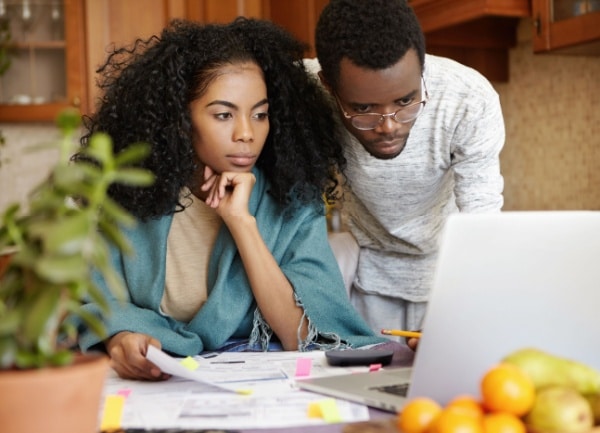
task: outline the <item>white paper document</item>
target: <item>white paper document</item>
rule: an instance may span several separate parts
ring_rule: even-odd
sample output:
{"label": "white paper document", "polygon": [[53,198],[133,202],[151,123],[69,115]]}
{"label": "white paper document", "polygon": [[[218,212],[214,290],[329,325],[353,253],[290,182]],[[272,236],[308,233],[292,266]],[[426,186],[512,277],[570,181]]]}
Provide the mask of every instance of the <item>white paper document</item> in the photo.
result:
{"label": "white paper document", "polygon": [[[193,357],[195,368],[185,367],[180,358],[174,358],[151,346],[146,356],[164,372],[173,375],[170,380],[159,382],[135,381],[120,379],[112,371],[106,383],[105,395],[125,395],[121,428],[148,428],[244,429],[320,425],[328,422],[319,417],[309,417],[309,407],[332,398],[300,390],[295,387],[294,378],[301,363],[310,365],[310,376],[343,374],[352,371],[365,371],[364,366],[353,369],[327,366],[323,352],[264,352],[220,353],[209,358]],[[339,399],[334,402],[339,416],[339,422],[355,422],[369,419],[368,407]]]}
{"label": "white paper document", "polygon": [[187,367],[175,358],[168,355],[159,349],[150,345],[147,351],[146,358],[156,365],[163,373],[167,373],[180,378],[191,380],[207,384],[212,386],[219,387],[216,383],[210,380],[207,376],[202,373],[205,371],[204,365],[204,361],[195,360],[195,363],[199,366],[195,369],[191,369]]}

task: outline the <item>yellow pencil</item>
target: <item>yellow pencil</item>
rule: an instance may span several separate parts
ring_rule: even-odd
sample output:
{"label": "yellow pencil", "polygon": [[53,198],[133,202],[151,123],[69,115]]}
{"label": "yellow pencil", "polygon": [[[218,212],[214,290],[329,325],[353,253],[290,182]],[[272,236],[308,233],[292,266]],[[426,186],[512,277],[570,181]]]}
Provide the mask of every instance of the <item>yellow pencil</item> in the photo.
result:
{"label": "yellow pencil", "polygon": [[413,338],[420,338],[421,336],[421,332],[411,331],[397,330],[389,329],[382,329],[380,334],[388,335],[404,337]]}

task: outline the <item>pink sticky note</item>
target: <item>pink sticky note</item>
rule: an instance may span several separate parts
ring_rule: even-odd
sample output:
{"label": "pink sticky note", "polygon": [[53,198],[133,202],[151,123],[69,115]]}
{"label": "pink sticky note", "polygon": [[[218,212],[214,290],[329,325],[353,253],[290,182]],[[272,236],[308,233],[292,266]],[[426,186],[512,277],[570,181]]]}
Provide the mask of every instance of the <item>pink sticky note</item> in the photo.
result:
{"label": "pink sticky note", "polygon": [[372,364],[369,366],[369,370],[370,372],[377,371],[382,367],[382,364],[378,363],[379,364]]}
{"label": "pink sticky note", "polygon": [[312,359],[310,358],[299,358],[297,359],[295,376],[298,377],[309,376],[311,371],[312,363]]}
{"label": "pink sticky note", "polygon": [[131,394],[132,390],[130,389],[121,389],[117,391],[116,395],[118,395],[122,396],[126,398]]}

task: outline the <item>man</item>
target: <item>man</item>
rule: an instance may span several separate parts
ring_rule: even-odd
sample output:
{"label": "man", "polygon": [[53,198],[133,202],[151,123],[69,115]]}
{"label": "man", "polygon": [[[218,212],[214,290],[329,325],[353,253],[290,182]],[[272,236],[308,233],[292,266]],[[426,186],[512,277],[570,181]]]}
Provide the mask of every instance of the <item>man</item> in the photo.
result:
{"label": "man", "polygon": [[383,328],[420,329],[432,281],[440,234],[447,218],[453,212],[482,212],[499,211],[503,204],[503,179],[500,172],[499,155],[505,139],[504,124],[498,95],[487,80],[476,71],[451,60],[425,54],[424,36],[414,13],[405,0],[331,0],[320,16],[316,30],[316,48],[318,60],[307,60],[307,66],[318,74],[339,110],[345,138],[344,151],[348,162],[343,207],[348,225],[360,248],[358,263],[350,294],[353,303],[375,331]]}

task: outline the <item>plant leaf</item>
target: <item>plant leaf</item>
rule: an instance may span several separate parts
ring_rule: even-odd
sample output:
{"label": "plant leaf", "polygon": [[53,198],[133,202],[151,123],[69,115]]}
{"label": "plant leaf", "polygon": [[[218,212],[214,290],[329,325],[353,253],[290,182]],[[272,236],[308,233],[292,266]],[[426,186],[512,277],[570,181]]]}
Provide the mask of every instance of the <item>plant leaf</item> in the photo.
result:
{"label": "plant leaf", "polygon": [[87,310],[83,309],[78,306],[73,306],[72,304],[71,309],[72,313],[80,318],[83,323],[95,334],[102,339],[106,337],[107,333],[104,325],[100,318],[94,314]]}
{"label": "plant leaf", "polygon": [[102,209],[106,216],[118,223],[127,227],[133,227],[137,220],[122,207],[109,197],[107,197],[102,205]]}
{"label": "plant leaf", "polygon": [[49,329],[58,325],[58,316],[61,310],[59,306],[60,296],[60,289],[53,287],[47,287],[42,290],[38,290],[33,298],[30,302],[28,309],[24,311],[23,336],[27,341],[34,342],[39,345],[40,336],[45,337]]}
{"label": "plant leaf", "polygon": [[130,164],[139,162],[146,158],[150,154],[151,150],[151,146],[146,143],[138,142],[140,143],[134,143],[130,145],[125,149],[118,154],[115,158],[116,166],[121,167]]}
{"label": "plant leaf", "polygon": [[72,280],[85,279],[88,271],[88,266],[83,256],[78,255],[58,257],[56,256],[45,257],[41,257],[35,266],[36,273],[39,273],[40,277],[46,279],[50,282],[56,284],[67,283]]}
{"label": "plant leaf", "polygon": [[15,354],[15,365],[21,369],[42,368],[45,364],[44,359],[39,355],[37,351],[31,351],[27,349],[18,348]]}
{"label": "plant leaf", "polygon": [[123,300],[127,292],[123,281],[120,275],[110,266],[106,266],[102,271],[105,282],[107,286],[111,291],[117,299]]}
{"label": "plant leaf", "polygon": [[104,235],[113,243],[126,254],[132,253],[132,246],[128,240],[119,229],[115,225],[105,221],[100,221],[100,227]]}
{"label": "plant leaf", "polygon": [[[107,299],[105,295],[96,284],[90,284],[88,292],[88,295],[91,300],[96,303],[103,312],[109,312],[109,304]],[[119,294],[117,293],[115,297],[120,298],[125,296],[118,296]]]}
{"label": "plant leaf", "polygon": [[2,337],[0,340],[0,369],[4,369],[9,368],[13,366],[15,362],[16,353],[17,349],[17,345],[13,337]]}
{"label": "plant leaf", "polygon": [[22,314],[21,310],[14,309],[5,312],[6,314],[1,315],[0,326],[0,336],[4,336],[14,334],[16,333],[18,329],[21,322]]}
{"label": "plant leaf", "polygon": [[62,366],[71,364],[74,356],[72,352],[67,349],[63,349],[56,352],[48,357],[48,363],[55,366]]}
{"label": "plant leaf", "polygon": [[77,129],[81,123],[81,118],[80,113],[77,109],[73,108],[64,108],[57,116],[55,122],[58,127],[63,133],[65,136]]}
{"label": "plant leaf", "polygon": [[71,165],[81,171],[86,179],[98,179],[102,177],[102,170],[96,165],[90,162],[83,160],[79,160],[74,164]]}
{"label": "plant leaf", "polygon": [[71,165],[62,167],[58,167],[53,173],[53,179],[57,187],[64,188],[69,191],[75,186],[79,184],[82,180],[86,178],[86,173],[80,164],[71,164]]}
{"label": "plant leaf", "polygon": [[69,216],[65,217],[60,220],[44,221],[40,223],[32,224],[30,228],[31,233],[35,235],[42,240],[48,252],[54,253],[71,254],[76,254],[82,247],[90,230],[90,221],[85,213],[79,212]]}
{"label": "plant leaf", "polygon": [[89,146],[82,152],[86,155],[91,157],[101,163],[106,164],[113,161],[112,151],[113,149],[112,140],[108,134],[100,132],[97,132],[92,135],[89,141]]}
{"label": "plant leaf", "polygon": [[155,178],[153,174],[148,171],[143,169],[129,168],[121,168],[115,175],[113,182],[131,186],[146,186],[150,185],[154,182]]}

